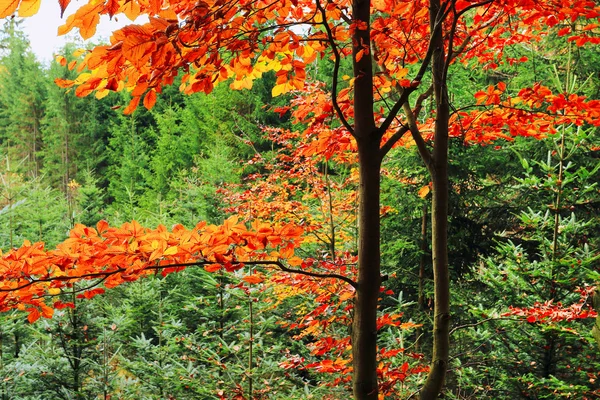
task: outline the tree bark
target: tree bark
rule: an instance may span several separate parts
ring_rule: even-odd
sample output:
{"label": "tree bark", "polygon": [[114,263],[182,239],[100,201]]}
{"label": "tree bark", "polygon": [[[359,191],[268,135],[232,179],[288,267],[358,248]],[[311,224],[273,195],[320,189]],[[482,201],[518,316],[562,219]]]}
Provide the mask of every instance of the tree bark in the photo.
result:
{"label": "tree bark", "polygon": [[380,281],[380,220],[379,211],[380,189],[380,164],[378,154],[379,148],[378,141],[374,140],[369,142],[360,141],[358,146],[360,169],[360,183],[359,194],[360,198],[359,215],[358,289],[356,294],[352,330],[352,345],[354,376],[353,385],[354,397],[358,400],[377,399],[378,395],[377,378],[377,328],[376,323]]}
{"label": "tree bark", "polygon": [[431,212],[432,224],[432,258],[434,281],[434,306],[433,349],[431,366],[429,375],[420,393],[420,400],[428,400],[437,398],[443,387],[448,366],[449,350],[450,299],[449,284],[449,276],[447,242],[448,194],[449,185],[448,174],[448,159],[449,103],[446,82],[444,45],[442,31],[433,29],[440,10],[440,0],[431,0],[430,5],[430,16],[432,36],[431,46],[433,47],[432,72],[436,111],[434,142],[430,171],[432,178],[432,208]]}
{"label": "tree bark", "polygon": [[352,326],[353,382],[354,399],[359,400],[376,400],[378,396],[377,372],[377,328],[376,323],[380,281],[380,146],[381,136],[375,125],[373,110],[373,82],[372,59],[370,48],[370,0],[354,0],[352,8],[353,20],[360,28],[353,31],[353,71],[355,79],[354,92],[354,136],[357,142],[359,161],[359,199],[358,270],[357,285]]}

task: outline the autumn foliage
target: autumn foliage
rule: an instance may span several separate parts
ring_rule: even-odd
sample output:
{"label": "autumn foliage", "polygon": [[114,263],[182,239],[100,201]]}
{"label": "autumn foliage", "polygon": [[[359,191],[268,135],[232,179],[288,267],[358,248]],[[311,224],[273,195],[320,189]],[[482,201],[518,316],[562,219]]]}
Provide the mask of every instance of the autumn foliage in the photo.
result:
{"label": "autumn foliage", "polygon": [[[486,144],[522,136],[540,138],[555,133],[561,124],[600,126],[600,102],[574,93],[556,93],[539,82],[513,92],[500,80],[475,93],[472,107],[451,111],[447,84],[451,67],[458,63],[491,71],[503,64],[526,63],[527,57],[512,57],[505,51],[512,46],[539,43],[551,28],[576,46],[600,45],[597,32],[600,7],[593,1],[462,0],[428,1],[375,0],[370,2],[303,0],[89,1],[68,17],[59,34],[77,29],[84,40],[94,35],[100,15],[148,18],[146,23],[128,25],[114,32],[109,43],[81,53],[79,62],[67,65],[81,74],[75,79],[58,79],[56,83],[82,97],[94,94],[98,99],[117,91],[128,91],[132,98],[122,113],[131,114],[141,105],[151,110],[164,87],[179,80],[182,93],[210,93],[216,85],[227,81],[232,89],[247,89],[266,72],[275,75],[272,97],[292,93],[295,97],[290,106],[275,109],[284,116],[289,110],[295,123],[306,128],[301,133],[277,128],[269,133],[280,149],[274,162],[264,162],[259,153],[254,161],[268,170],[268,179],[246,186],[241,194],[222,190],[232,203],[229,210],[252,222],[250,228],[233,217],[220,226],[200,224],[190,230],[177,226],[170,231],[165,228],[147,229],[134,222],[115,229],[102,222],[95,229],[78,225],[56,250],[45,250],[42,243],[28,244],[2,255],[1,309],[27,309],[30,322],[53,313],[46,300],[80,279],[109,288],[151,273],[167,274],[192,265],[203,265],[207,271],[236,271],[251,263],[267,265],[288,272],[301,272],[300,282],[288,277],[300,290],[317,296],[319,306],[294,326],[301,334],[327,334],[328,320],[321,317],[326,309],[342,322],[351,297],[355,295],[353,338],[324,336],[313,343],[313,353],[339,356],[303,367],[341,374],[336,383],[348,381],[348,373],[355,373],[354,391],[358,398],[374,399],[378,396],[377,375],[387,382],[402,382],[408,374],[427,371],[422,366],[378,364],[377,356],[393,355],[398,349],[376,349],[377,331],[384,326],[402,326],[398,314],[377,315],[381,285],[379,180],[382,160],[394,146],[416,147],[432,178],[432,185],[420,189],[423,198],[432,190],[434,222],[432,226],[435,294],[433,362],[423,398],[435,398],[440,393],[448,366],[450,300],[447,242],[448,202],[448,139],[457,137],[465,144]],[[0,17],[33,15],[39,7],[39,0],[0,1]],[[327,253],[312,263],[294,254],[301,241],[319,241],[330,246]],[[341,222],[359,226],[358,260],[340,250],[335,240],[348,241],[351,237]],[[331,59],[332,71],[328,85],[316,81],[308,67],[318,59]],[[334,300],[317,286],[305,286],[313,277],[339,279]],[[336,162],[349,174],[337,183],[330,179],[328,162]],[[552,303],[537,306],[545,312],[530,323],[552,317]],[[342,75],[342,62],[353,64],[353,76]],[[79,295],[91,298],[103,289],[90,287]],[[263,277],[251,275],[242,279],[249,284],[261,283]],[[355,350],[350,368],[348,354],[351,339]],[[70,4],[67,0],[58,2],[63,13]],[[383,385],[381,395],[395,393]],[[70,303],[57,303],[53,307],[70,307]],[[520,315],[526,311],[514,309],[510,313]],[[435,103],[429,111],[425,102]],[[354,270],[346,264],[359,264]]]}
{"label": "autumn foliage", "polygon": [[[214,272],[223,268],[229,272],[243,269],[246,263],[278,264],[280,260],[293,256],[295,247],[301,243],[302,228],[291,224],[285,224],[278,227],[257,223],[250,229],[231,217],[220,226],[208,225],[202,222],[192,229],[176,226],[170,231],[163,226],[153,229],[143,228],[136,221],[112,228],[103,220],[94,228],[78,225],[70,233],[70,237],[53,250],[46,250],[43,243],[25,243],[19,248],[3,254],[0,263],[0,274],[2,278],[0,298],[3,311],[14,308],[29,311],[28,321],[33,322],[41,316],[52,318],[54,308],[73,307],[71,303],[56,302],[47,304],[52,298],[79,281],[89,281],[90,289],[81,288],[77,297],[90,298],[105,291],[101,288],[93,288],[101,282],[105,288],[111,288],[149,274],[160,273],[164,275],[181,270],[190,265],[203,265],[207,271]],[[248,283],[259,283],[254,274],[241,278]]]}

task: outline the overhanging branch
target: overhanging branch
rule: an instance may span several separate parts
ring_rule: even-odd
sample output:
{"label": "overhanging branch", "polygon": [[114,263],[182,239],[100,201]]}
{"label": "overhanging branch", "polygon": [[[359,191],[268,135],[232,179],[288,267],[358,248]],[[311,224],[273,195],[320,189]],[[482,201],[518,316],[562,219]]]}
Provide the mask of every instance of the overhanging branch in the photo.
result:
{"label": "overhanging branch", "polygon": [[[61,276],[37,278],[31,278],[28,282],[16,287],[7,289],[0,289],[0,293],[15,292],[40,283],[57,281],[64,282],[69,282],[81,279],[93,279],[98,278],[104,281],[109,277],[118,274],[127,272],[126,268],[120,267],[109,271],[105,271],[83,274],[76,276]],[[357,283],[353,280],[343,275],[331,273],[320,273],[291,268],[288,267],[280,261],[272,261],[265,260],[261,261],[232,261],[231,264],[258,265],[269,265],[278,267],[283,272],[294,273],[319,278],[329,278],[338,279],[348,284],[357,289]],[[135,272],[150,271],[157,271],[172,268],[177,268],[215,264],[224,264],[214,261],[198,261],[194,262],[148,266]]]}

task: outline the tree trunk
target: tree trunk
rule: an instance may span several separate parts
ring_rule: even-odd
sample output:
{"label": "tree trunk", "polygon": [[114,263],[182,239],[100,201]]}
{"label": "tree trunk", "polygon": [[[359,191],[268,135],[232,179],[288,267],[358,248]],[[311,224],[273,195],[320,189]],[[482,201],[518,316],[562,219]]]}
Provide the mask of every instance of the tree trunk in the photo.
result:
{"label": "tree trunk", "polygon": [[353,31],[353,73],[355,78],[354,93],[354,135],[358,147],[360,183],[359,192],[358,274],[352,326],[353,382],[354,399],[359,400],[378,400],[377,367],[377,311],[380,283],[380,150],[381,136],[375,125],[373,110],[373,82],[372,59],[370,51],[370,0],[354,0],[352,5],[353,21],[362,27]]}
{"label": "tree trunk", "polygon": [[433,350],[431,368],[427,379],[420,393],[420,400],[428,400],[437,398],[443,387],[449,359],[449,338],[450,304],[448,257],[447,244],[448,196],[449,183],[448,176],[448,151],[449,105],[446,82],[445,61],[442,31],[433,29],[440,7],[440,0],[431,0],[430,5],[430,19],[433,33],[431,44],[434,50],[432,60],[432,70],[434,93],[436,105],[436,116],[433,154],[430,169],[433,187],[431,216],[432,220],[432,257],[434,280],[434,305]]}
{"label": "tree trunk", "polygon": [[[418,292],[418,302],[419,310],[425,314],[427,312],[426,309],[424,292],[425,276],[425,268],[427,260],[428,243],[427,228],[428,215],[429,215],[427,202],[424,202],[422,209],[420,247],[421,253],[419,259],[419,269]],[[422,330],[420,326],[416,330],[415,335],[416,333],[415,351],[420,353],[422,337]]]}
{"label": "tree trunk", "polygon": [[378,399],[377,374],[377,329],[376,325],[377,311],[380,283],[380,222],[379,218],[380,176],[379,148],[378,141],[359,141],[360,184],[359,193],[360,198],[359,213],[358,289],[355,300],[352,330],[352,348],[354,373],[353,388],[355,400]]}

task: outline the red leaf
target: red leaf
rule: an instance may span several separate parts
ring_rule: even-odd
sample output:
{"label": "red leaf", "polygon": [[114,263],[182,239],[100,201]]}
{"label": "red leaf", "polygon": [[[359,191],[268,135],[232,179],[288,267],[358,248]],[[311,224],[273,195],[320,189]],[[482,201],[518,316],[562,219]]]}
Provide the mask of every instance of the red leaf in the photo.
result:
{"label": "red leaf", "polygon": [[64,14],[64,12],[69,4],[70,2],[70,0],[58,0],[61,11],[61,18],[63,18]]}
{"label": "red leaf", "polygon": [[408,370],[409,368],[409,366],[408,362],[404,362],[401,368],[401,370],[405,375]]}
{"label": "red leaf", "polygon": [[570,27],[566,27],[561,29],[560,29],[557,34],[559,36],[564,36],[570,33],[571,32],[571,28]]}

